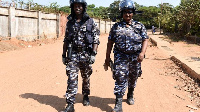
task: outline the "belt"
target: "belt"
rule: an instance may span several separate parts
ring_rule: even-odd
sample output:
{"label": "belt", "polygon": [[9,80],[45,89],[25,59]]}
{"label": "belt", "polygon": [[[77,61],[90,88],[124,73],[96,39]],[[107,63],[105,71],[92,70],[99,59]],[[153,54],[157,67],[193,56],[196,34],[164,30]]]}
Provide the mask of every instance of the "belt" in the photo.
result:
{"label": "belt", "polygon": [[122,51],[117,48],[116,47],[115,51],[118,52],[128,55],[136,55],[140,54],[141,51],[139,50],[132,52]]}
{"label": "belt", "polygon": [[78,52],[82,52],[86,50],[88,48],[84,47],[74,47],[76,46],[73,47],[74,51]]}

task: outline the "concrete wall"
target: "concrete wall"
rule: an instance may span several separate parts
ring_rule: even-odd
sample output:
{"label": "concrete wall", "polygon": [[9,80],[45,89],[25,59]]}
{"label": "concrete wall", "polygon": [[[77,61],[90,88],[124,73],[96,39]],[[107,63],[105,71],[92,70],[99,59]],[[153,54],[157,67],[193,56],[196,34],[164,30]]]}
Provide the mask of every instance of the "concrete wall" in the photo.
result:
{"label": "concrete wall", "polygon": [[9,36],[8,35],[8,17],[6,16],[0,16],[0,36],[5,37]]}
{"label": "concrete wall", "polygon": [[94,20],[99,28],[101,33],[109,33],[111,28],[112,28],[113,24],[115,24],[115,22],[109,21],[105,21],[98,19],[94,19]]}
{"label": "concrete wall", "polygon": [[3,7],[1,8],[0,9],[0,37],[8,37],[8,19],[9,13],[7,7]]}
{"label": "concrete wall", "polygon": [[39,11],[35,11],[21,10],[17,10],[16,8],[15,12],[16,24],[16,32],[17,32],[15,36],[19,39],[30,41],[35,39],[46,38],[57,38],[59,35],[59,30],[57,30],[59,25],[56,24],[59,24],[59,20],[57,19],[59,16],[60,15],[53,14],[49,14],[43,13]]}
{"label": "concrete wall", "polygon": [[[13,7],[0,7],[0,37],[16,37],[16,38],[21,40],[30,41],[42,38],[57,38],[60,36],[64,36],[65,32],[67,19],[66,20],[67,15],[60,14],[56,14],[50,13],[52,14],[43,13],[40,11],[32,11],[20,9],[16,9]],[[101,19],[94,19],[94,20],[99,28],[100,29],[100,33],[109,33],[110,30],[114,22],[99,20]]]}
{"label": "concrete wall", "polygon": [[16,37],[16,38],[24,40],[29,41],[36,39],[37,39],[37,34],[38,36],[37,31],[37,19],[35,19],[31,18],[33,19],[20,17],[15,17],[15,24],[16,22],[15,29],[15,35],[12,35],[12,37]]}
{"label": "concrete wall", "polygon": [[32,11],[26,10],[16,9],[13,7],[0,7],[0,37],[15,37],[18,39],[24,40],[27,41],[31,41],[36,39],[45,38],[55,38],[59,37],[60,29],[59,24],[60,18],[60,14],[49,14],[43,13],[39,11]]}

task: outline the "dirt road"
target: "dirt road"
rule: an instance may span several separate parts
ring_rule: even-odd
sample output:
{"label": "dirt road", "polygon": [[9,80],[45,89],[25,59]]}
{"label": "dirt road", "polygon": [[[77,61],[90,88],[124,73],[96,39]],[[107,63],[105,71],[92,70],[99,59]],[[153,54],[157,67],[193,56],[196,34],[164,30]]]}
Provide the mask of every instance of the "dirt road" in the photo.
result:
{"label": "dirt road", "polygon": [[[62,63],[61,59],[62,47],[62,38],[53,44],[49,44],[40,46],[18,50],[2,53],[0,53],[0,92],[1,90],[0,99],[0,112],[56,112],[64,110],[65,106],[65,97],[64,99],[67,83],[67,77],[65,74],[65,67]],[[187,107],[188,104],[194,108],[195,104],[191,102],[187,92],[176,89],[181,83],[177,77],[172,74],[184,75],[184,73],[167,57],[157,48],[149,46],[146,54],[146,58],[142,64],[143,74],[138,80],[136,88],[134,93],[135,103],[133,106],[129,106],[126,102],[126,96],[124,96],[123,107],[124,112],[188,112],[191,110],[196,112],[199,111]],[[91,77],[91,96],[90,94],[91,105],[87,107],[82,106],[81,83],[81,78],[79,75],[79,87],[75,107],[76,112],[103,112],[101,111],[109,112],[114,107],[115,97],[113,93],[114,83],[110,71],[104,71],[102,64],[103,65],[105,58],[107,35],[100,36],[101,43],[99,47],[95,63],[93,66],[93,73]]]}

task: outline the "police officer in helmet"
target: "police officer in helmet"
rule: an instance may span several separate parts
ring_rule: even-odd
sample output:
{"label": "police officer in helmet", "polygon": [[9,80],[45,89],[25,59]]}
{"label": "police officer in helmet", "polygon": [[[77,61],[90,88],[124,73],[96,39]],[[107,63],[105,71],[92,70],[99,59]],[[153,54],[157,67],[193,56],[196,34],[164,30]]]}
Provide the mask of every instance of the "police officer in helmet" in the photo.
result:
{"label": "police officer in helmet", "polygon": [[127,103],[130,105],[134,104],[133,94],[136,84],[138,77],[142,74],[141,65],[142,60],[143,61],[144,57],[147,47],[148,42],[148,38],[145,26],[141,23],[133,20],[132,18],[135,13],[135,6],[133,1],[129,0],[122,0],[119,5],[119,10],[121,11],[121,15],[122,21],[118,22],[113,25],[109,34],[107,46],[107,50],[106,54],[105,65],[109,66],[110,61],[111,63],[110,54],[114,45],[113,53],[114,53],[113,77],[115,81],[114,93],[116,96],[115,106],[112,112],[122,112],[122,103],[123,97],[125,94],[126,88],[128,87],[127,99]]}
{"label": "police officer in helmet", "polygon": [[77,94],[78,86],[78,77],[79,71],[81,72],[82,82],[82,83],[83,105],[86,106],[90,105],[89,99],[90,91],[90,76],[92,73],[92,65],[95,61],[95,57],[97,53],[97,49],[99,44],[99,30],[93,19],[89,17],[86,11],[87,4],[85,0],[70,0],[71,14],[66,18],[68,18],[68,22],[67,22],[65,35],[63,47],[62,61],[65,66],[66,64],[66,74],[68,77],[67,85],[66,98],[67,106],[65,110],[65,112],[74,112],[75,96]]}

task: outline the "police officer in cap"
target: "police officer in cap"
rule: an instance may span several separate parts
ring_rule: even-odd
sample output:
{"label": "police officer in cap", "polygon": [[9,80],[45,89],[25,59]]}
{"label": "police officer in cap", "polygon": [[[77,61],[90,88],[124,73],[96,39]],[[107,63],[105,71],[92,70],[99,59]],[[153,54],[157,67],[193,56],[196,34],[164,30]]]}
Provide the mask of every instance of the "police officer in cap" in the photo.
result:
{"label": "police officer in cap", "polygon": [[83,105],[86,106],[90,105],[89,99],[88,95],[90,95],[90,76],[92,73],[92,65],[95,61],[95,57],[97,53],[97,49],[100,42],[99,41],[99,36],[100,32],[95,23],[93,19],[89,17],[86,11],[87,4],[85,0],[70,0],[71,13],[68,17],[68,22],[67,22],[65,35],[63,47],[62,61],[65,66],[66,64],[66,74],[68,77],[67,85],[66,98],[67,106],[65,110],[65,112],[74,112],[75,95],[77,94],[78,84],[78,74],[80,69],[82,80],[82,87],[83,101]]}
{"label": "police officer in cap", "polygon": [[107,50],[106,54],[105,65],[109,66],[110,60],[111,62],[110,55],[114,43],[114,49],[113,51],[114,55],[113,76],[113,77],[115,81],[114,94],[116,95],[116,99],[115,106],[112,112],[122,112],[122,103],[123,97],[125,94],[126,88],[128,87],[127,99],[127,103],[130,105],[134,105],[133,92],[138,78],[141,74],[142,73],[141,66],[141,62],[143,61],[144,57],[147,47],[148,42],[148,38],[145,26],[141,23],[133,20],[132,18],[135,13],[135,6],[133,1],[129,0],[122,0],[119,5],[119,10],[121,11],[121,15],[122,21],[118,22],[113,25],[109,34],[107,46]]}

